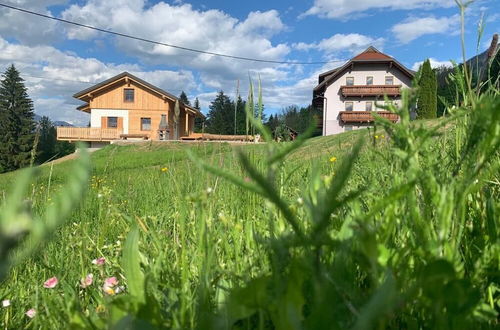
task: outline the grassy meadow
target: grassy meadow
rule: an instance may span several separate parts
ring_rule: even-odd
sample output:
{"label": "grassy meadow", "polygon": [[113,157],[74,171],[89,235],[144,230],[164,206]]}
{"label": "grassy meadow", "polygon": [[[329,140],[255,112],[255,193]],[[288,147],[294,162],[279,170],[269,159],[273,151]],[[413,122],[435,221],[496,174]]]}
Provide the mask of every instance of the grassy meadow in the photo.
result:
{"label": "grassy meadow", "polygon": [[[499,279],[500,139],[499,96],[488,96],[448,117],[429,122],[410,122],[405,110],[397,110],[403,119],[399,125],[379,120],[377,130],[363,130],[291,143],[232,146],[222,143],[181,144],[177,143],[111,146],[79,159],[40,167],[37,173],[12,173],[0,176],[0,193],[2,197],[2,271],[8,270],[0,287],[0,299],[10,304],[0,309],[0,323],[3,328],[64,328],[85,329],[122,328],[305,329],[433,328],[450,329],[493,328],[498,326],[500,292]],[[56,276],[56,285],[45,282]]]}

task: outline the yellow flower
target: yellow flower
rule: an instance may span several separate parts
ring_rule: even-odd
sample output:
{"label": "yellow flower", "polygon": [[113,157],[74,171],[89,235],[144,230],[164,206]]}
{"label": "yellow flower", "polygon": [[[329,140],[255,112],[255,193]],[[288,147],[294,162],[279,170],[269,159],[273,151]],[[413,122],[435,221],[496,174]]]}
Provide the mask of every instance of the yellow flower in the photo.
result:
{"label": "yellow flower", "polygon": [[331,163],[335,163],[337,160],[338,159],[334,156],[329,159],[329,160]]}
{"label": "yellow flower", "polygon": [[169,170],[167,169],[169,168],[165,167],[161,169],[161,172],[166,172]]}
{"label": "yellow flower", "polygon": [[374,138],[377,139],[380,137],[377,135],[375,135]]}
{"label": "yellow flower", "polygon": [[382,140],[384,137],[385,139],[385,135],[381,135]]}

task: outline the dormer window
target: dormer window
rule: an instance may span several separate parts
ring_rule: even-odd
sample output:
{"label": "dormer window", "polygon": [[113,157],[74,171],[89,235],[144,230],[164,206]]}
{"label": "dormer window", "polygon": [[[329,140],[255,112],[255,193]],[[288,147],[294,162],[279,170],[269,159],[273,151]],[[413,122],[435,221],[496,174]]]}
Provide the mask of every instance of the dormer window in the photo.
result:
{"label": "dormer window", "polygon": [[385,85],[394,85],[394,77],[392,76],[386,76],[385,79]]}
{"label": "dormer window", "polygon": [[354,77],[347,77],[346,80],[346,85],[349,86],[353,86],[354,84]]}
{"label": "dormer window", "polygon": [[366,79],[366,85],[373,85],[373,78],[372,76],[368,76]]}
{"label": "dormer window", "polygon": [[134,102],[134,89],[130,88],[125,88],[124,91],[124,102]]}

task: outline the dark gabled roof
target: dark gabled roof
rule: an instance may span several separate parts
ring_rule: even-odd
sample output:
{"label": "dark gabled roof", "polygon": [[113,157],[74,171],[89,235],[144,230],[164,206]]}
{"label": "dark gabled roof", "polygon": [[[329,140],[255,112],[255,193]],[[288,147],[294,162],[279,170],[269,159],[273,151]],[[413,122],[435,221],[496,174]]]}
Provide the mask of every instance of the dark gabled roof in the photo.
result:
{"label": "dark gabled roof", "polygon": [[413,78],[415,73],[414,71],[407,68],[402,64],[393,58],[387,55],[382,53],[372,46],[371,46],[350,60],[342,66],[332,70],[326,72],[319,75],[319,84],[314,88],[314,92],[322,90],[325,86],[336,78],[340,74],[346,69],[350,67],[353,63],[386,63],[391,62],[410,78]]}
{"label": "dark gabled roof", "polygon": [[124,72],[97,84],[79,92],[73,95],[74,98],[80,99],[90,93],[94,91],[110,84],[116,81],[126,78],[126,77],[156,92],[161,95],[165,96],[173,101],[179,101],[181,105],[193,111],[198,114],[204,118],[205,116],[197,109],[185,104],[177,97],[168,92],[141,79],[133,75],[128,72]]}

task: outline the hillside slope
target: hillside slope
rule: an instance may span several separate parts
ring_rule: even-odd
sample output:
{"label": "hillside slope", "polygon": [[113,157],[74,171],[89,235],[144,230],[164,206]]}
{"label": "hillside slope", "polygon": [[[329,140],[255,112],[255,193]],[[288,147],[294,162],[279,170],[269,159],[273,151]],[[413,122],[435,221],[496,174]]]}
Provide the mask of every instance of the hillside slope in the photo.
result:
{"label": "hillside slope", "polygon": [[[227,144],[150,144],[108,147],[91,154],[91,181],[69,218],[32,257],[14,266],[0,287],[0,299],[10,299],[12,306],[0,310],[0,324],[5,328],[159,328],[248,329],[257,328],[310,329],[333,328],[407,328],[411,324],[421,328],[437,328],[446,323],[450,328],[491,327],[497,322],[499,295],[497,283],[500,232],[494,220],[500,211],[499,164],[500,122],[497,100],[485,100],[480,110],[430,122],[380,124],[377,132],[363,130],[307,140],[299,149],[287,150],[292,144],[231,146]],[[44,168],[24,196],[28,201],[11,213],[0,213],[3,221],[50,215],[34,222],[57,223],[63,212],[51,212],[82,187],[74,181],[84,166],[75,159]],[[0,176],[0,196],[9,196],[6,186],[22,184],[17,172]],[[30,309],[38,311],[33,320],[23,314]]]}

